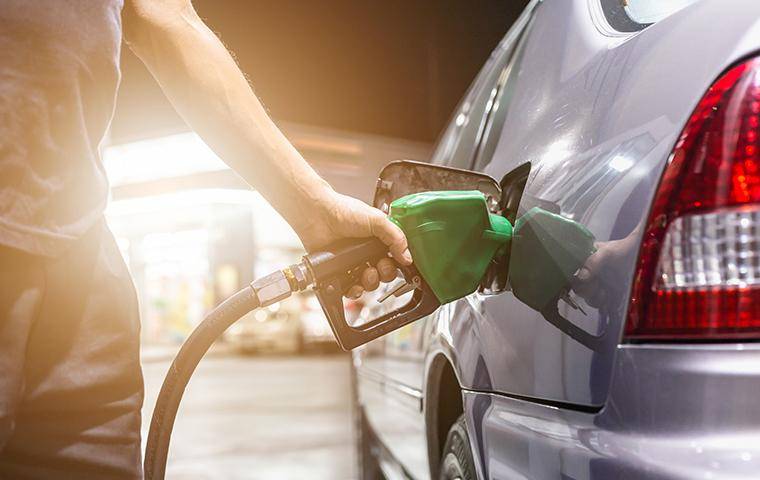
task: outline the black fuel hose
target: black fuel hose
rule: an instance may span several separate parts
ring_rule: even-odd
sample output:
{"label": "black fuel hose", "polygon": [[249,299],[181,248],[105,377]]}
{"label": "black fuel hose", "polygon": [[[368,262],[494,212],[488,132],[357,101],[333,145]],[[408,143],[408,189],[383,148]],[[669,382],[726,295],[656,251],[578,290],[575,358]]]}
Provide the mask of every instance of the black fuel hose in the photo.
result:
{"label": "black fuel hose", "polygon": [[333,276],[352,269],[380,255],[387,255],[387,248],[377,239],[353,239],[334,243],[324,251],[307,255],[302,262],[274,272],[253,282],[247,287],[234,294],[209,313],[184,342],[172,363],[161,387],[152,416],[147,441],[143,468],[145,480],[164,480],[171,436],[178,408],[186,387],[198,364],[214,342],[221,336],[228,327],[252,310],[279,302],[290,296],[293,292],[302,291],[314,283],[315,278]]}
{"label": "black fuel hose", "polygon": [[260,306],[260,301],[256,291],[252,286],[248,286],[230,297],[209,313],[184,343],[172,363],[163,383],[155,405],[148,435],[144,463],[144,475],[146,480],[156,480],[164,478],[171,435],[178,408],[187,384],[201,359],[213,344],[227,328],[249,312]]}

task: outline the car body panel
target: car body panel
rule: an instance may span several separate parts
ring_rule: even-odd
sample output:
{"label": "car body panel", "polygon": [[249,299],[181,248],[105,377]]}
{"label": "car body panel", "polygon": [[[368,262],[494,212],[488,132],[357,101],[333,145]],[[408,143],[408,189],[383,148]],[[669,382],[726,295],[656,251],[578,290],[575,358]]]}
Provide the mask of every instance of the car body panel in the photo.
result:
{"label": "car body panel", "polygon": [[368,421],[372,426],[375,433],[381,439],[388,450],[415,478],[424,478],[428,475],[427,442],[424,418],[422,414],[422,396],[424,376],[424,357],[419,347],[425,322],[415,322],[385,336],[381,342],[374,341],[363,357],[363,364],[357,368],[357,376],[361,401],[364,406]]}

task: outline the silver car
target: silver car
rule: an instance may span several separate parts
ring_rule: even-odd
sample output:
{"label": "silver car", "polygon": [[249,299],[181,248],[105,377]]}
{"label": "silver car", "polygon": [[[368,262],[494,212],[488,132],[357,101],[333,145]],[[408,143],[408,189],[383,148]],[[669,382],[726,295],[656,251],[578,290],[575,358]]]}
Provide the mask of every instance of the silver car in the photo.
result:
{"label": "silver car", "polygon": [[547,0],[531,2],[487,62],[452,117],[432,159],[435,164],[485,173],[495,179],[502,192],[496,208],[515,221],[537,208],[584,227],[594,238],[593,249],[577,268],[542,291],[548,301],[526,303],[524,290],[517,289],[514,264],[529,265],[547,258],[559,264],[569,239],[539,227],[517,259],[514,245],[509,268],[497,265],[490,281],[468,297],[444,306],[434,314],[353,352],[360,478],[563,479],[663,479],[760,478],[760,264],[760,3],[756,0]]}

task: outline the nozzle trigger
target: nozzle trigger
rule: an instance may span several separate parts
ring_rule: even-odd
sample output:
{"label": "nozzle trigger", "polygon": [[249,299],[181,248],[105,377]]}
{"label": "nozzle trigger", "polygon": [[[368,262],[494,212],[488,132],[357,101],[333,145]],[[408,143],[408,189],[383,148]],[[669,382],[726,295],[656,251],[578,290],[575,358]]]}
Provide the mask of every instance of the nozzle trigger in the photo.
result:
{"label": "nozzle trigger", "polygon": [[405,280],[400,282],[395,286],[383,295],[376,302],[381,303],[388,299],[391,296],[399,297],[414,290],[419,289],[421,284],[421,280],[419,276],[415,276],[409,281]]}

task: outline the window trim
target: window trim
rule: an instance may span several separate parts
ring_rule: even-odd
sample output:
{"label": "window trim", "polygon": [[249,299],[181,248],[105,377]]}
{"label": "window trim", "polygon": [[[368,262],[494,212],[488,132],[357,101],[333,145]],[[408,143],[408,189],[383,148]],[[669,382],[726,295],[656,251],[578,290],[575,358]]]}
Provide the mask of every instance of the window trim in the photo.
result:
{"label": "window trim", "polygon": [[[445,124],[434,143],[434,148],[428,161],[433,164],[466,169],[473,165],[478,152],[481,139],[480,132],[476,133],[477,137],[473,143],[473,148],[465,165],[456,166],[451,164],[452,155],[443,155],[441,151],[444,142],[450,141],[451,130],[457,116],[461,113],[465,103],[476,98],[489,74],[496,70],[500,72],[510,63],[524,31],[543,0],[530,0],[520,15],[510,27],[505,35],[500,41],[453,110],[448,120]],[[490,115],[489,108],[479,120],[478,130],[482,130],[482,124]],[[504,66],[500,67],[493,65],[501,60],[505,61]],[[457,143],[461,140],[462,130],[456,136]]]}
{"label": "window trim", "polygon": [[[469,169],[482,172],[490,162],[490,158],[486,164],[481,163],[485,153],[484,149],[494,134],[497,144],[500,142],[503,132],[499,130],[493,130],[495,115],[502,115],[505,120],[512,100],[507,103],[502,103],[502,96],[510,81],[517,81],[513,76],[517,74],[515,67],[519,70],[524,51],[528,33],[532,24],[533,17],[531,16],[526,23],[514,42],[514,47],[495,84],[491,100],[494,103],[485,116],[478,134],[477,143],[470,162]],[[495,111],[497,101],[499,110]]]}

